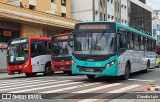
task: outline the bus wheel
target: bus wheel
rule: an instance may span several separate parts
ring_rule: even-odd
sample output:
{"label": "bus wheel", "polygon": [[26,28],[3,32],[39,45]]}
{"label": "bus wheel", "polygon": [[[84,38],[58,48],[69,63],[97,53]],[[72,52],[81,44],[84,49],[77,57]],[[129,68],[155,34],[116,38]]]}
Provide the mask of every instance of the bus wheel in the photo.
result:
{"label": "bus wheel", "polygon": [[36,75],[36,73],[26,73],[24,74],[28,77],[32,77]]}
{"label": "bus wheel", "polygon": [[125,74],[123,75],[123,79],[126,80],[129,78],[130,70],[129,64],[127,62],[125,69]]}
{"label": "bus wheel", "polygon": [[146,73],[150,72],[149,71],[150,66],[150,62],[148,60],[146,68],[144,71]]}
{"label": "bus wheel", "polygon": [[88,79],[95,79],[95,75],[87,75]]}
{"label": "bus wheel", "polygon": [[52,72],[50,65],[46,65],[44,75],[47,76],[51,75],[55,72]]}

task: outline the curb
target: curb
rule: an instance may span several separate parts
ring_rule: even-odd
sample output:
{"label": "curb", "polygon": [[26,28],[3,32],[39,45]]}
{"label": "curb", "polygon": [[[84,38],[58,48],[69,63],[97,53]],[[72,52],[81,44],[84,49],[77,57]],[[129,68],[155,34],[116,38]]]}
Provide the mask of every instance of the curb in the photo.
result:
{"label": "curb", "polygon": [[7,70],[0,70],[0,73],[7,73]]}

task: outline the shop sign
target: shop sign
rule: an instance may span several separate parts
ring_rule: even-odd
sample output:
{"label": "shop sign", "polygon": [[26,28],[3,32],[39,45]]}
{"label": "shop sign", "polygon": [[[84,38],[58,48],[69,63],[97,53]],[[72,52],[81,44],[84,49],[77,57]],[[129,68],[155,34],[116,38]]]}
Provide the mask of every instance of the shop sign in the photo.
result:
{"label": "shop sign", "polygon": [[3,36],[12,36],[11,31],[3,31]]}
{"label": "shop sign", "polygon": [[7,49],[7,44],[0,44],[0,49]]}

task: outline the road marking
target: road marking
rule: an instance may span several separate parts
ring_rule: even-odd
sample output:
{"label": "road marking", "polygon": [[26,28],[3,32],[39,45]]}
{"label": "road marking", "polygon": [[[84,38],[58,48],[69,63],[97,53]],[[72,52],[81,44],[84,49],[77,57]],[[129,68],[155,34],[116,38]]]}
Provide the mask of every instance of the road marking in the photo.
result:
{"label": "road marking", "polygon": [[[24,84],[22,83],[35,82],[42,82],[42,80],[36,80],[24,81],[20,81],[19,83],[19,80],[14,81],[12,82],[13,81],[3,83],[1,84],[0,82],[0,86],[1,86],[4,85],[2,86],[8,85],[6,86],[10,85],[21,84],[21,83]],[[55,80],[48,80],[51,81],[57,81]],[[17,81],[18,81],[18,82],[17,83]],[[46,82],[47,82],[47,81],[46,80]]]}
{"label": "road marking", "polygon": [[[55,82],[55,80],[51,81],[42,81],[38,80],[40,81],[34,81],[31,83],[26,82],[22,83],[18,84],[20,83],[16,83],[9,85],[11,84],[5,84],[8,86],[1,86],[0,89],[2,88],[4,89],[5,88],[13,87],[17,86],[17,87],[25,85],[26,86],[27,85],[31,85],[36,84],[41,85],[37,83],[45,83],[46,85],[46,82],[51,83],[51,82]],[[30,81],[29,80],[29,82],[30,82]],[[0,91],[1,91],[2,90],[0,90]]]}
{"label": "road marking", "polygon": [[120,93],[128,90],[131,89],[141,86],[142,85],[132,85],[127,87],[121,88],[113,91],[107,92],[110,93]]}
{"label": "road marking", "polygon": [[[44,89],[49,88],[59,87],[62,86],[76,84],[81,83],[83,82],[71,82],[69,83],[61,84],[48,86],[40,87],[36,88],[24,89],[23,91],[23,89],[19,91],[14,91],[8,93],[19,93],[31,91]],[[59,83],[61,81],[56,82]]]}
{"label": "road marking", "polygon": [[113,83],[115,84],[110,84],[98,87],[84,90],[75,92],[72,93],[85,93],[95,91],[102,89],[111,87],[123,84],[121,83]]}
{"label": "road marking", "polygon": [[147,80],[135,79],[129,79],[127,80],[136,81],[145,81],[143,82],[148,81],[146,82],[151,81],[155,81],[153,80]]}
{"label": "road marking", "polygon": [[[142,85],[133,85],[125,87],[119,89],[108,92],[106,92],[111,94],[110,95],[113,93],[121,93],[134,88],[141,86]],[[77,102],[92,102],[105,98],[106,96],[107,98],[106,93],[103,94],[97,95],[93,97],[90,97],[90,99],[85,99]]]}
{"label": "road marking", "polygon": [[95,91],[102,89],[111,87],[123,84],[121,83],[113,83],[115,84],[110,84],[101,86],[94,88],[87,89],[75,92],[72,92],[76,94],[68,94],[60,95],[53,98],[57,99],[61,99],[69,97],[76,95],[79,95],[81,93],[85,93]]}
{"label": "road marking", "polygon": [[[37,86],[44,85],[48,85],[56,83],[67,82],[71,80],[66,80],[64,81],[60,81],[56,82],[58,81],[44,83],[31,85],[27,86],[22,86],[18,85],[18,87],[14,87],[5,89],[1,89],[0,92],[5,91],[7,91],[17,89],[17,90],[20,89],[21,89],[21,90],[22,92],[23,90],[24,89],[25,91],[25,89],[28,90],[25,88],[30,88],[35,86],[39,87]],[[23,88],[23,89],[22,89],[21,88]]]}
{"label": "road marking", "polygon": [[73,89],[85,87],[98,84],[100,83],[88,83],[90,84],[85,84],[74,86],[64,88],[60,89],[47,91],[43,92],[39,92],[42,93],[52,93],[64,91],[71,90]]}

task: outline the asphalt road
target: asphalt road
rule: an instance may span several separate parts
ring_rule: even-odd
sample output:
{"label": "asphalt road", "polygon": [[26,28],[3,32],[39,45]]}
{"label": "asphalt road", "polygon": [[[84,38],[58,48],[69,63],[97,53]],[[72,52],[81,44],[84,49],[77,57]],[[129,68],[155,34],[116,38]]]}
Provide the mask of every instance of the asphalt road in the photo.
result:
{"label": "asphalt road", "polygon": [[[7,73],[0,73],[0,93],[6,93],[8,94],[13,93],[17,93],[21,95],[29,95],[32,93],[40,97],[41,95],[42,99],[40,100],[17,100],[15,96],[14,98],[16,99],[12,100],[5,100],[7,99],[0,100],[0,102],[35,102],[33,101],[40,102],[64,102],[68,101],[77,102],[77,101],[82,102],[93,102],[91,101],[100,102],[106,101],[117,102],[135,102],[135,101],[139,102],[143,101],[144,102],[156,102],[160,100],[148,100],[150,99],[145,100],[129,99],[130,100],[123,99],[108,99],[107,100],[108,96],[115,96],[111,94],[115,93],[138,92],[149,92],[151,91],[147,91],[147,85],[151,83],[153,84],[160,85],[160,69],[158,68],[154,68],[156,69],[151,69],[149,73],[146,73],[140,72],[132,74],[129,80],[122,80],[121,78],[117,77],[98,77],[94,80],[90,80],[84,75],[74,75],[70,76],[66,74],[61,73],[57,73],[51,76],[43,76],[43,74],[40,74],[35,77],[31,77],[29,78],[24,75],[25,74],[12,76],[5,74]],[[128,96],[122,95],[117,95],[117,97],[115,98],[118,98],[123,96],[123,98]],[[49,100],[47,99],[50,98]]]}

